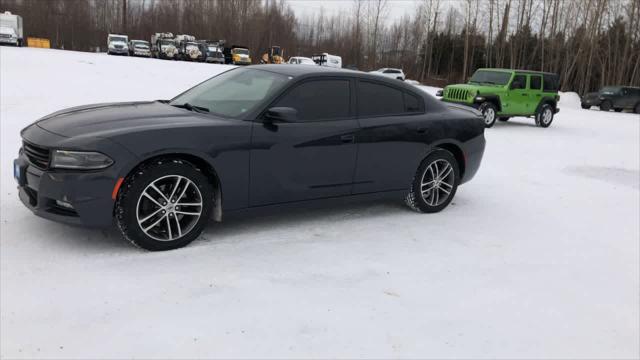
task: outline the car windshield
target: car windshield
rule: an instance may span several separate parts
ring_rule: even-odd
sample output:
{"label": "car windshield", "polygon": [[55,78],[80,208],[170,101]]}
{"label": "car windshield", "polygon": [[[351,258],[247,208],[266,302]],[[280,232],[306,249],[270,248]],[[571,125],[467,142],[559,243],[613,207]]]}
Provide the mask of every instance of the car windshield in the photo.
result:
{"label": "car windshield", "polygon": [[619,87],[605,87],[601,89],[600,93],[603,94],[615,94],[619,92],[620,92],[621,88]]}
{"label": "car windshield", "polygon": [[160,43],[162,45],[173,45],[173,41],[171,40],[161,40]]}
{"label": "car windshield", "polygon": [[249,55],[249,51],[246,49],[238,48],[236,48],[232,50],[232,53],[237,54]]}
{"label": "car windshield", "polygon": [[170,105],[188,108],[189,107],[197,108],[215,114],[228,117],[238,117],[254,108],[269,96],[283,87],[290,77],[284,75],[256,69],[236,68],[214,77],[200,84],[171,100]]}
{"label": "car windshield", "polygon": [[197,50],[198,48],[197,44],[189,43],[187,44],[186,45],[186,49],[191,50]]}
{"label": "car windshield", "polygon": [[112,42],[118,41],[121,42],[126,42],[126,38],[117,36],[111,36],[110,38],[109,36],[109,41]]}
{"label": "car windshield", "polygon": [[507,72],[495,71],[480,70],[476,71],[469,81],[469,83],[489,84],[502,85],[506,85],[511,77],[511,73]]}
{"label": "car windshield", "polygon": [[138,42],[134,43],[134,45],[136,48],[142,48],[144,49],[149,47],[150,46],[146,43],[142,42]]}

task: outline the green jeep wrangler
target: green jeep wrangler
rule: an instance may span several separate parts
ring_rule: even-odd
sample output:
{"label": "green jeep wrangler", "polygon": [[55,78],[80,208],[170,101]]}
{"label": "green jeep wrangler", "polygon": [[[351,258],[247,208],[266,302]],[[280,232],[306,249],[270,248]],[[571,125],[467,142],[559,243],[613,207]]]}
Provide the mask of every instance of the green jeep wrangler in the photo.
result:
{"label": "green jeep wrangler", "polygon": [[467,84],[458,84],[446,86],[443,90],[438,91],[437,96],[441,96],[443,101],[467,105],[478,109],[482,114],[487,128],[492,127],[496,120],[506,121],[512,116],[534,116],[536,125],[545,128],[550,125],[555,114],[559,112],[557,105],[559,98],[558,91],[558,78],[556,74],[540,72],[502,69],[478,69],[471,78]]}

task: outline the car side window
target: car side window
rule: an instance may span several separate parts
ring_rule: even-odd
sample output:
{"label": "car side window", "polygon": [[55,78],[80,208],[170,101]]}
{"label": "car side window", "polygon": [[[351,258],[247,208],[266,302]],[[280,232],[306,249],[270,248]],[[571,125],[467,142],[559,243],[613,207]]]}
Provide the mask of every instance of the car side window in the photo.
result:
{"label": "car side window", "polygon": [[297,110],[297,116],[299,121],[307,121],[330,120],[346,118],[350,117],[350,80],[344,80],[332,79],[330,80],[311,80],[298,85],[276,102],[275,107],[290,107]]}
{"label": "car side window", "polygon": [[380,84],[366,81],[360,81],[358,85],[358,113],[360,117],[368,117],[400,114],[405,112],[403,91],[399,90],[395,88]]}
{"label": "car side window", "polygon": [[524,75],[515,75],[515,76],[511,84],[511,89],[525,89],[526,87],[526,76]]}
{"label": "car side window", "polygon": [[532,75],[531,77],[530,75],[530,86],[529,88],[533,90],[541,90],[542,80],[541,76],[536,75]]}
{"label": "car side window", "polygon": [[558,86],[557,81],[555,76],[548,75],[544,75],[543,78],[543,91],[547,92],[554,92],[558,90]]}
{"label": "car side window", "polygon": [[407,92],[404,92],[405,112],[411,113],[422,112],[423,110],[423,101],[416,96]]}

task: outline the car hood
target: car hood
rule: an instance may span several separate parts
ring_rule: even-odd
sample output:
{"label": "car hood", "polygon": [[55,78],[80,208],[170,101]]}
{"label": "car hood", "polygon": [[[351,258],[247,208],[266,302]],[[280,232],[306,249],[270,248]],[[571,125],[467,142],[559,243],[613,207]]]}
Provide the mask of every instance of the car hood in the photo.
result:
{"label": "car hood", "polygon": [[[37,121],[36,125],[45,130],[64,137],[86,136],[107,137],[111,134],[136,131],[155,127],[166,128],[181,126],[199,125],[205,123],[209,124],[218,119],[208,115],[195,113],[168,105],[161,102],[156,101],[152,102],[139,102],[95,104],[70,108],[53,113]],[[226,121],[221,118],[217,121]]]}
{"label": "car hood", "polygon": [[447,85],[444,90],[452,88],[458,89],[467,90],[473,93],[477,91],[478,93],[489,92],[493,92],[497,89],[504,87],[500,85],[480,84],[455,84],[453,85]]}

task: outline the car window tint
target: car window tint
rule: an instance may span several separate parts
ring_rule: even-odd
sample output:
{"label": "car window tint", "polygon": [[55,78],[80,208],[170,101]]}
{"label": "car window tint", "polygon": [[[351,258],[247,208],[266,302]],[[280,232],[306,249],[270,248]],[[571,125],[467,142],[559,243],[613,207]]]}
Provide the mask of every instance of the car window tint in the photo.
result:
{"label": "car window tint", "polygon": [[525,89],[526,87],[526,76],[524,75],[516,75],[513,80],[512,82],[511,89]]}
{"label": "car window tint", "polygon": [[358,112],[361,117],[399,114],[404,112],[404,108],[403,92],[397,89],[376,83],[364,81],[360,81],[358,87]]}
{"label": "car window tint", "polygon": [[552,75],[544,75],[543,78],[543,90],[545,91],[549,91],[553,92],[557,91],[558,87],[558,83],[556,77]]}
{"label": "car window tint", "polygon": [[533,75],[531,76],[530,77],[530,89],[539,90],[541,89],[542,81],[541,76]]}
{"label": "car window tint", "polygon": [[405,108],[405,112],[421,112],[422,110],[422,105],[421,107],[422,102],[418,97],[412,94],[405,92],[404,95]]}
{"label": "car window tint", "polygon": [[287,93],[284,97],[277,101],[275,106],[280,107],[290,107],[296,109],[298,112],[297,116],[300,121],[310,121],[334,119],[347,118],[350,114],[350,85],[348,80],[312,80],[299,85]]}

